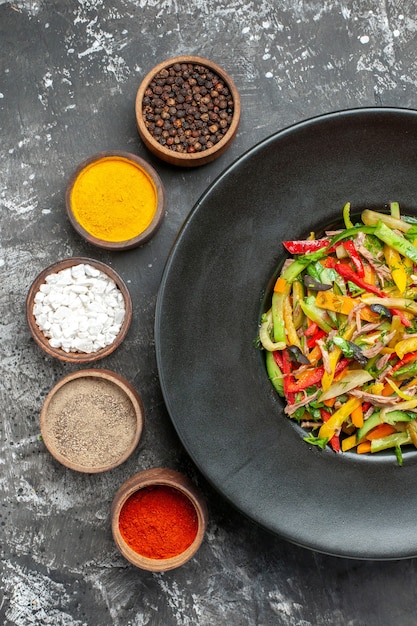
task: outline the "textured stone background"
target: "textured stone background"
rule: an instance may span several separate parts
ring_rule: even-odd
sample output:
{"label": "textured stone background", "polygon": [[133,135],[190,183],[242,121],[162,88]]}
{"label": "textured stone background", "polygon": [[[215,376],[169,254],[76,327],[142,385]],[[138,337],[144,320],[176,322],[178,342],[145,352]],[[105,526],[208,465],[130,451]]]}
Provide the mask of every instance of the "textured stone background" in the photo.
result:
{"label": "textured stone background", "polygon": [[[416,562],[357,562],[311,553],[270,535],[251,524],[212,491],[182,449],[164,407],[157,376],[153,340],[153,316],[158,287],[168,252],[182,223],[199,196],[228,164],[268,135],[295,122],[333,110],[374,105],[416,107],[416,4],[409,0],[382,1],[220,0],[17,0],[13,3],[0,0],[0,207],[1,211],[0,272],[0,390],[1,394],[0,513],[1,582],[0,623],[6,626],[143,626],[147,625],[346,626],[414,625],[417,608]],[[30,338],[24,317],[26,292],[38,272],[58,259],[73,255],[87,255],[109,263],[122,274],[132,291],[135,320],[122,348],[100,364],[126,376],[141,392],[146,411],[146,431],[135,454],[122,466],[102,476],[77,475],[52,460],[39,437],[39,414],[43,399],[54,383],[73,368],[46,358]],[[242,98],[242,124],[233,146],[216,162],[192,171],[175,170],[149,156],[137,135],[134,116],[134,97],[141,79],[156,63],[179,54],[199,54],[218,62],[233,76]],[[92,248],[75,236],[64,214],[64,191],[70,173],[81,160],[96,151],[126,149],[148,159],[158,170],[166,188],[168,201],[166,219],[156,237],[142,248],[115,256]],[[131,567],[115,549],[110,533],[109,507],[117,487],[134,472],[154,466],[169,466],[189,474],[200,487],[209,502],[210,521],[206,538],[197,556],[184,567],[165,574],[150,574]]]}

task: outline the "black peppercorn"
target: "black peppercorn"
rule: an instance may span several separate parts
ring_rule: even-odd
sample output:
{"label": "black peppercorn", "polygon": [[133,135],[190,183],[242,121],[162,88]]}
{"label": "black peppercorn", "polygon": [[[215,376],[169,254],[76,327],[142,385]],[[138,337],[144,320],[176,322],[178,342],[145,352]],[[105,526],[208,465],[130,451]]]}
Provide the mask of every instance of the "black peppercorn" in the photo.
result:
{"label": "black peppercorn", "polygon": [[233,117],[234,107],[233,98],[228,86],[216,73],[201,65],[190,63],[177,63],[158,72],[151,80],[145,92],[142,104],[142,113],[145,126],[154,139],[171,150],[182,153],[202,152],[212,147],[222,140],[230,127]]}

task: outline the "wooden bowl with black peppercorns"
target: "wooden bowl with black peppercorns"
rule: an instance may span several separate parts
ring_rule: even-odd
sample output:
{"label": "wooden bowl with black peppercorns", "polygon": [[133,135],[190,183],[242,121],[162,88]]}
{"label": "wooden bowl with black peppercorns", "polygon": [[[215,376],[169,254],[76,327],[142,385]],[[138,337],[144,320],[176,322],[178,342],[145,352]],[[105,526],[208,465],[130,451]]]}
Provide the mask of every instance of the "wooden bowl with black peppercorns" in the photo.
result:
{"label": "wooden bowl with black peppercorns", "polygon": [[137,126],[141,138],[149,150],[158,157],[171,164],[186,167],[198,166],[211,162],[226,151],[234,139],[237,132],[240,119],[240,97],[231,77],[216,63],[199,56],[179,56],[160,63],[145,76],[137,92],[135,107]]}

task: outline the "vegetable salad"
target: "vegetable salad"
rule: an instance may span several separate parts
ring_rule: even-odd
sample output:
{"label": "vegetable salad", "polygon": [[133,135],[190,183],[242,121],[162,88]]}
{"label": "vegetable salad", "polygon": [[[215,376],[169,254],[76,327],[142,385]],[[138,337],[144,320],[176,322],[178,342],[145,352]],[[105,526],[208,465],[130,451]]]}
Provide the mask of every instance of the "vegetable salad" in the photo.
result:
{"label": "vegetable salad", "polygon": [[259,340],[265,352],[268,375],[275,389],[286,401],[285,413],[306,429],[305,441],[323,448],[328,445],[336,452],[376,453],[391,448],[402,466],[402,447],[417,443],[417,219],[401,215],[398,203],[390,203],[390,214],[364,209],[358,223],[352,223],[349,202],[343,209],[344,228],[316,239],[313,232],[307,240],[282,242],[289,255],[274,286],[270,309],[262,316],[259,332]]}

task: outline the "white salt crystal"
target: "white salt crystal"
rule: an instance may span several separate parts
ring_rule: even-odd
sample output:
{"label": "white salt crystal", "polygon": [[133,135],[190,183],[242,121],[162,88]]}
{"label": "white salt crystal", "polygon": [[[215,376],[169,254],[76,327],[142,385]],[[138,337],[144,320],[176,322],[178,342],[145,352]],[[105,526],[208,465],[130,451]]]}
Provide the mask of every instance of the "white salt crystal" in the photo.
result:
{"label": "white salt crystal", "polygon": [[86,269],[86,265],[84,264],[77,264],[79,265],[75,265],[70,268],[71,275],[72,277],[75,281],[85,277]]}
{"label": "white salt crystal", "polygon": [[101,271],[96,268],[88,264],[85,264],[84,267],[85,273],[87,276],[91,276],[96,278],[100,276],[102,273]]}
{"label": "white salt crystal", "polygon": [[43,292],[39,291],[35,294],[34,301],[36,303],[40,303],[44,300],[45,296],[45,295]]}
{"label": "white salt crystal", "polygon": [[96,351],[92,340],[85,339],[75,338],[73,342],[73,344],[75,351],[89,353]]}
{"label": "white salt crystal", "polygon": [[56,273],[48,275],[34,298],[33,314],[40,329],[49,338],[51,346],[61,348],[67,352],[94,352],[113,343],[121,327],[125,314],[125,305],[123,295],[112,280],[104,273],[88,264],[79,264]]}
{"label": "white salt crystal", "polygon": [[78,294],[85,294],[87,291],[88,293],[88,287],[85,285],[83,285],[75,283],[71,287],[72,292]]}

